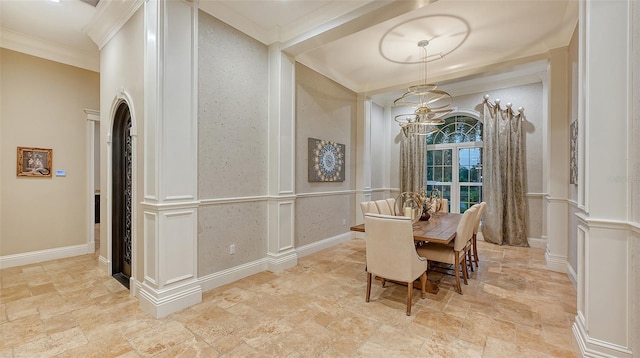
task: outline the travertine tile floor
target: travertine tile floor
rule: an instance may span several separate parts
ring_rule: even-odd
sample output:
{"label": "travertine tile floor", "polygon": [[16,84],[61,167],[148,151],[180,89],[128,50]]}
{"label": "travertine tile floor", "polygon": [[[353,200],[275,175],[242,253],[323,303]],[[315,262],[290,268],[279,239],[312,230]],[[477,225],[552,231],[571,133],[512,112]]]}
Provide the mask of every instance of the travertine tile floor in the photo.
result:
{"label": "travertine tile floor", "polygon": [[415,291],[411,317],[405,314],[406,287],[389,284],[384,289],[376,281],[370,304],[364,301],[366,282],[364,241],[356,239],[300,259],[298,265],[281,273],[264,272],[204,293],[202,303],[160,319],[154,319],[142,312],[136,299],[116,281],[97,268],[97,256],[90,255],[1,270],[0,298],[0,357],[359,357],[575,357],[571,329],[576,310],[576,293],[566,275],[544,270],[543,249],[503,247],[479,242],[481,264],[460,296],[453,289],[453,277],[431,274],[431,280],[441,280],[441,291],[424,299]]}

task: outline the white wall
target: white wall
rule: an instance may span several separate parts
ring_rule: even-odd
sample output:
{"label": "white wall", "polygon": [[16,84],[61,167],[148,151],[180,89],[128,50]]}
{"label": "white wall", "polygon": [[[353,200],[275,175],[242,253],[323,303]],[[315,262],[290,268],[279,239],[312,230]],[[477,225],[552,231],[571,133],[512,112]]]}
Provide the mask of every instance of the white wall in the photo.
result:
{"label": "white wall", "polygon": [[[100,173],[101,183],[100,190],[101,194],[100,253],[101,259],[104,263],[109,259],[107,237],[111,229],[108,219],[109,204],[111,192],[110,188],[111,180],[108,176],[110,162],[108,158],[111,147],[107,140],[112,131],[113,119],[116,110],[115,105],[119,100],[126,100],[132,115],[132,125],[137,131],[134,152],[134,163],[138,163],[134,169],[137,180],[134,184],[137,195],[133,200],[135,204],[143,201],[143,152],[144,85],[144,51],[143,8],[140,8],[110,41],[101,49],[100,92]],[[142,221],[143,217],[140,205],[135,205],[134,231],[136,256],[131,259],[136,267],[133,271],[138,273],[136,279],[141,282],[143,278],[143,228]]]}

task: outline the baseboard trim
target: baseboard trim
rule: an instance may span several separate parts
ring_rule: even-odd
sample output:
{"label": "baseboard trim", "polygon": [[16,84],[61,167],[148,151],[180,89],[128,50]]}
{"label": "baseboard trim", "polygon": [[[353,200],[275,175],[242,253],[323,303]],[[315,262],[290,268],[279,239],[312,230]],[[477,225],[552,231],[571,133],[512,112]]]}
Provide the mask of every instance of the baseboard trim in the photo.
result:
{"label": "baseboard trim", "polygon": [[158,319],[196,304],[202,302],[202,290],[197,280],[190,280],[183,284],[173,285],[169,288],[157,289],[143,282],[140,288],[136,293],[139,299],[139,304],[143,310],[152,316]]}
{"label": "baseboard trim", "polygon": [[569,278],[575,289],[577,290],[577,274],[568,261],[566,264],[566,271]]}
{"label": "baseboard trim", "polygon": [[527,238],[528,243],[531,248],[546,249],[547,245],[547,240],[542,238]]}
{"label": "baseboard trim", "polygon": [[562,273],[567,273],[567,267],[568,261],[566,256],[562,256],[556,255],[551,254],[548,247],[547,248],[545,254],[546,268],[549,270]]}
{"label": "baseboard trim", "polygon": [[39,263],[59,259],[89,254],[93,254],[95,251],[95,243],[92,249],[90,242],[89,244],[84,244],[57,248],[35,251],[11,255],[0,256],[0,269]]}
{"label": "baseboard trim", "polygon": [[630,350],[620,346],[589,337],[586,331],[583,319],[579,312],[572,326],[573,337],[578,346],[583,357],[604,358],[632,358],[634,353]]}
{"label": "baseboard trim", "polygon": [[257,260],[227,269],[218,272],[203,276],[198,279],[201,288],[203,292],[211,290],[224,285],[261,272],[267,270],[266,258]]}
{"label": "baseboard trim", "polygon": [[341,234],[325,239],[306,245],[300,247],[296,249],[298,257],[303,257],[314,253],[331,247],[340,243],[345,242],[351,240],[352,236],[352,232],[347,232],[342,234]]}
{"label": "baseboard trim", "polygon": [[111,263],[108,259],[103,256],[99,256],[98,261],[99,268],[104,272],[109,275],[111,275]]}

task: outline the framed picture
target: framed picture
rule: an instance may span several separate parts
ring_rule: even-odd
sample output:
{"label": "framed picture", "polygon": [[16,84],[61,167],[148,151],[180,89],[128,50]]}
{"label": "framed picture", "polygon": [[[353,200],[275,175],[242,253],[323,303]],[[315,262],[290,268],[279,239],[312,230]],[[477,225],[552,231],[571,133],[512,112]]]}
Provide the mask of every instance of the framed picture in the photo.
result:
{"label": "framed picture", "polygon": [[578,122],[576,118],[570,125],[570,178],[570,184],[578,184]]}
{"label": "framed picture", "polygon": [[25,147],[17,147],[17,176],[42,177],[51,177],[52,167],[52,149]]}
{"label": "framed picture", "polygon": [[308,138],[308,182],[341,182],[345,180],[345,145],[329,141],[312,138]]}

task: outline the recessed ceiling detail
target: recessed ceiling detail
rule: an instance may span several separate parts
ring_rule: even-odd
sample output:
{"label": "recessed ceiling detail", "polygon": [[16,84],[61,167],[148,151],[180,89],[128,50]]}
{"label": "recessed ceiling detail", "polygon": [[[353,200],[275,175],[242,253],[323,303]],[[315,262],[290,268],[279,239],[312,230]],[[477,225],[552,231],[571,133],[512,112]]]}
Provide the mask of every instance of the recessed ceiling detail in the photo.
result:
{"label": "recessed ceiling detail", "polygon": [[86,3],[94,7],[98,6],[97,5],[100,0],[79,0]]}
{"label": "recessed ceiling detail", "polygon": [[451,53],[461,46],[469,36],[470,30],[469,24],[463,19],[452,15],[429,15],[408,20],[389,29],[382,37],[379,47],[381,55],[388,61],[401,64],[416,64],[422,62],[423,51],[415,45],[422,40],[428,40],[429,48],[427,63],[439,59]]}

